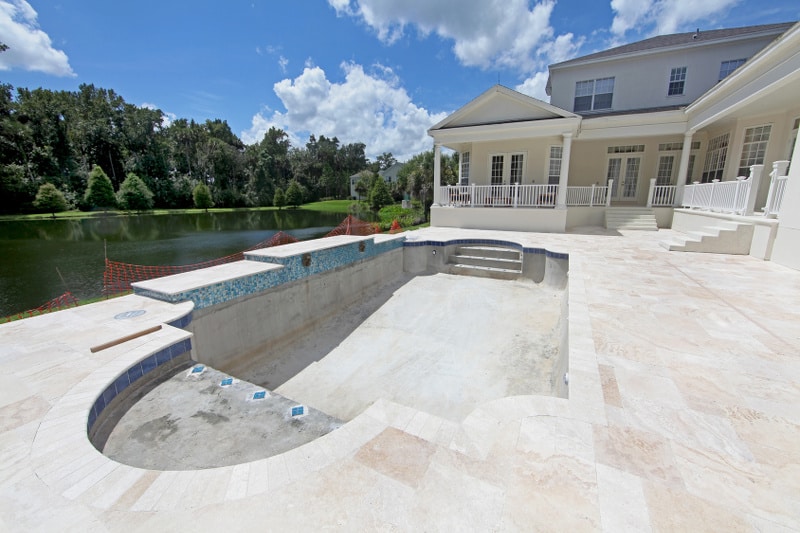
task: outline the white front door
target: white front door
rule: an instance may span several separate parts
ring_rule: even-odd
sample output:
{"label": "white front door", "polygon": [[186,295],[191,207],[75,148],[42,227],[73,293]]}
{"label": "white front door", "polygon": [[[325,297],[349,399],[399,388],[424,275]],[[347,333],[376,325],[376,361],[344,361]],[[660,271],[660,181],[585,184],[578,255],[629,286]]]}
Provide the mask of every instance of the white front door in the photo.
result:
{"label": "white front door", "polygon": [[635,200],[637,195],[641,160],[641,156],[620,156],[608,158],[607,173],[607,183],[610,178],[614,180],[612,188],[611,196],[613,200],[631,201]]}

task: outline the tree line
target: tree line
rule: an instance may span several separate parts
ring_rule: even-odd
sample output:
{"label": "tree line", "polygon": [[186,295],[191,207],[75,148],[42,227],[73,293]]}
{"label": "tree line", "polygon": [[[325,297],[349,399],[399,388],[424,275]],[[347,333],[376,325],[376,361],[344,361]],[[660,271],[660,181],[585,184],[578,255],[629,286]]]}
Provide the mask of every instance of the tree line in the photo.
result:
{"label": "tree line", "polygon": [[[137,211],[150,208],[187,208],[196,204],[198,185],[206,207],[252,207],[273,205],[276,199],[291,203],[350,197],[350,176],[363,172],[371,176],[397,162],[391,153],[384,153],[371,162],[365,155],[365,143],[341,143],[337,138],[311,135],[305,146],[292,146],[286,131],[272,127],[257,144],[246,145],[231,130],[226,121],[217,119],[198,122],[180,118],[167,123],[163,111],[129,104],[114,91],[83,83],[76,92],[18,88],[15,95],[11,84],[0,84],[0,213],[15,213],[46,209],[47,197],[60,194],[68,208],[92,209],[111,207],[94,203],[99,198],[89,187],[93,177],[109,179],[116,206]],[[419,198],[432,185],[433,151],[416,155],[402,171],[399,183],[393,183],[390,193],[395,199],[408,192]],[[457,175],[457,158],[447,155],[443,156],[443,181],[452,183]],[[108,188],[104,187],[103,204],[111,204]],[[37,202],[37,195],[44,184],[51,184]]]}

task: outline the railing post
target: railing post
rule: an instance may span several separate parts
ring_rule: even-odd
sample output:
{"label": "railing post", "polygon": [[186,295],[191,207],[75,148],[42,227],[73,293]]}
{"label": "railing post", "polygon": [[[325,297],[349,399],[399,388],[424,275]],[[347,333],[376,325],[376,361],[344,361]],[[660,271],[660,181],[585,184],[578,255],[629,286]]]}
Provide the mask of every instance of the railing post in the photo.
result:
{"label": "railing post", "polygon": [[655,189],[656,183],[656,179],[651,177],[650,181],[650,185],[648,193],[647,203],[647,207],[650,208],[653,206],[653,200]]}
{"label": "railing post", "polygon": [[714,197],[715,190],[717,186],[716,184],[720,182],[720,180],[718,179],[714,179],[711,183],[711,192],[709,196],[708,202],[706,206],[707,211],[708,210],[712,210],[713,201]]}
{"label": "railing post", "polygon": [[513,207],[513,208],[517,208],[518,203],[518,199],[519,183],[514,183]]}
{"label": "railing post", "polygon": [[470,208],[475,207],[475,199],[476,201],[475,192],[475,185],[473,182],[471,185],[470,204]]}
{"label": "railing post", "polygon": [[785,176],[790,161],[775,161],[773,164],[773,169],[770,175],[770,183],[768,195],[763,215],[766,217],[778,212],[774,205],[776,190],[778,182],[778,177]]}
{"label": "railing post", "polygon": [[591,186],[590,200],[589,205],[591,207],[593,207],[594,202],[594,198],[596,186],[597,185],[593,184]]}
{"label": "railing post", "polygon": [[606,207],[610,207],[614,179],[610,179],[608,180],[607,181],[607,188],[606,192],[605,205]]}
{"label": "railing post", "polygon": [[758,194],[759,185],[764,165],[754,165],[750,167],[749,188],[747,195],[744,214],[746,216],[752,216],[755,209],[755,204]]}

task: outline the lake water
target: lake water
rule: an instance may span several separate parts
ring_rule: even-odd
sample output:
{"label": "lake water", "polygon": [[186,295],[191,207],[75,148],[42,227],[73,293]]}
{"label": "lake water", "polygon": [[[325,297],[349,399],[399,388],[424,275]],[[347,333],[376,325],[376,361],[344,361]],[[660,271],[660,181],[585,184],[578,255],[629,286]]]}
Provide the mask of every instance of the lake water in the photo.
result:
{"label": "lake water", "polygon": [[190,264],[226,256],[246,249],[282,231],[304,240],[323,236],[342,221],[347,215],[306,211],[295,210],[186,214],[95,217],[77,220],[69,219],[0,222],[0,317],[37,307],[69,290],[80,299],[101,296],[105,253],[111,260],[146,265],[175,265]]}

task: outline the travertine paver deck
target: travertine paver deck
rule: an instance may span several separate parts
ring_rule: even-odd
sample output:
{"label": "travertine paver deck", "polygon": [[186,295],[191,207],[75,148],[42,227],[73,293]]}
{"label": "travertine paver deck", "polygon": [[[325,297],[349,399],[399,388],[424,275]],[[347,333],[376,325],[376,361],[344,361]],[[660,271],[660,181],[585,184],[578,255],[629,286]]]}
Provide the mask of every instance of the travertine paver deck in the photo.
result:
{"label": "travertine paver deck", "polygon": [[516,241],[570,254],[570,399],[518,396],[482,404],[459,424],[382,399],[343,427],[301,448],[261,461],[204,471],[156,472],[119,465],[97,453],[85,439],[85,407],[126,360],[179,334],[169,329],[93,355],[87,348],[148,324],[114,322],[107,317],[141,305],[150,305],[146,320],[169,322],[186,311],[164,304],[122,299],[0,326],[0,530],[146,531],[267,529],[274,530],[328,529],[616,531],[797,531],[800,527],[800,278],[799,272],[748,257],[669,253],[657,245],[667,231],[611,235],[596,229],[564,235],[485,232],[432,228],[418,234],[434,239],[485,237]]}

